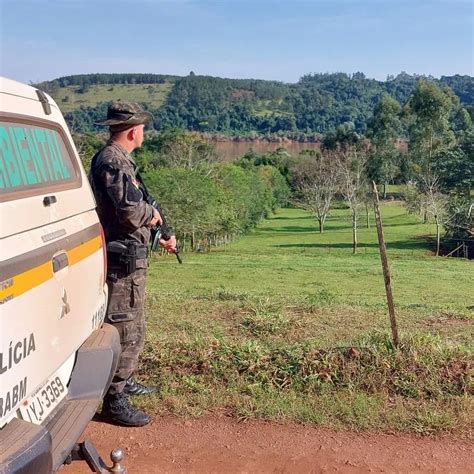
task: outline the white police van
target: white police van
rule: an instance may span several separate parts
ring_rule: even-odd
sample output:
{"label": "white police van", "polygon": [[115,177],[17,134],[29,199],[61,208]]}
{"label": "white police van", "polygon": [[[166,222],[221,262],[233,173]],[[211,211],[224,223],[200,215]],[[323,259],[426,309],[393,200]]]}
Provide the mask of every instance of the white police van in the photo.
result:
{"label": "white police van", "polygon": [[106,264],[104,237],[95,209],[96,205],[88,182],[62,114],[53,100],[40,90],[0,77],[0,419],[0,472],[52,472],[67,461],[85,427],[94,414],[112,378],[120,349],[117,330],[103,322],[107,303]]}

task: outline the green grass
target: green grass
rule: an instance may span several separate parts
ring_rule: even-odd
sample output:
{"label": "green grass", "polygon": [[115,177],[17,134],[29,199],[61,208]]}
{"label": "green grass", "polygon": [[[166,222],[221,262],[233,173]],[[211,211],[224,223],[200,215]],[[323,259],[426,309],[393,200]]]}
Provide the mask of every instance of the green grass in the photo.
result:
{"label": "green grass", "polygon": [[283,100],[280,99],[276,101],[267,99],[260,99],[255,102],[253,110],[255,116],[262,117],[267,117],[275,115],[280,116],[285,116],[290,117],[295,115],[291,112],[279,110]]}
{"label": "green grass", "polygon": [[154,107],[160,107],[164,102],[168,94],[172,87],[172,83],[167,82],[162,84],[132,84],[126,85],[122,84],[108,85],[93,85],[88,88],[87,92],[83,93],[79,93],[80,86],[71,86],[58,88],[52,95],[63,113],[69,112],[84,106],[95,106],[102,102],[106,102],[120,99],[129,101],[146,103]]}
{"label": "green grass", "polygon": [[147,312],[148,340],[142,363],[142,377],[159,383],[162,388],[160,395],[141,402],[154,411],[196,416],[215,410],[223,410],[235,416],[307,422],[335,428],[411,431],[428,434],[446,432],[468,437],[472,423],[472,343],[474,339],[473,267],[470,261],[433,257],[426,237],[433,234],[433,226],[420,223],[396,202],[383,205],[383,217],[393,277],[393,286],[402,346],[398,351],[391,346],[383,281],[375,229],[360,228],[358,255],[352,255],[350,222],[344,209],[334,211],[328,221],[325,234],[318,234],[315,220],[302,210],[281,209],[251,233],[230,245],[207,254],[184,254],[184,265],[179,266],[173,257],[153,257],[149,271]]}

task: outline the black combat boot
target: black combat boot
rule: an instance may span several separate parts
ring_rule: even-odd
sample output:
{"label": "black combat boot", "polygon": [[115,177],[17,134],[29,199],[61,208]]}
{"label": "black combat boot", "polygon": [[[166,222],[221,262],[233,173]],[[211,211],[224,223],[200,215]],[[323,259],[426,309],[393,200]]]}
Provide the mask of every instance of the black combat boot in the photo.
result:
{"label": "black combat boot", "polygon": [[138,382],[131,376],[126,382],[123,392],[130,396],[148,395],[157,392],[158,387],[154,386],[146,386]]}
{"label": "black combat boot", "polygon": [[111,395],[109,394],[105,396],[102,409],[100,416],[103,420],[125,426],[134,427],[139,427],[148,424],[151,420],[150,416],[144,412],[133,407],[130,403],[127,396],[122,391],[122,393]]}

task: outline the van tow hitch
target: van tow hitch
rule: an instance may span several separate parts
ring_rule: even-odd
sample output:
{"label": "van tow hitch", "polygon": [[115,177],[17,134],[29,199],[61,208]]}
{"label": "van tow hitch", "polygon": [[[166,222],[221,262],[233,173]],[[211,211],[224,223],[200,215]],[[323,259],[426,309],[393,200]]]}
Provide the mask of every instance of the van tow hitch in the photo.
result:
{"label": "van tow hitch", "polygon": [[110,454],[111,461],[113,463],[111,467],[108,467],[100,456],[95,447],[89,440],[85,440],[84,442],[76,444],[64,464],[69,464],[73,461],[86,461],[92,472],[102,474],[108,474],[112,473],[117,474],[126,474],[127,470],[121,463],[124,457],[124,453],[122,449],[118,448],[114,449]]}

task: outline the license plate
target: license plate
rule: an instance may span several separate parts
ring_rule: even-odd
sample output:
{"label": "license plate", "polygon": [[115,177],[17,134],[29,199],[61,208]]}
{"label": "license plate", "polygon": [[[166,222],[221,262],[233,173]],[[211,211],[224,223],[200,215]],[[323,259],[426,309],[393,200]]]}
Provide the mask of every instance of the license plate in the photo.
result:
{"label": "license plate", "polygon": [[61,379],[60,375],[54,374],[34,395],[24,402],[22,407],[20,407],[20,412],[24,420],[29,421],[35,424],[40,424],[54,409],[67,394],[66,384]]}

